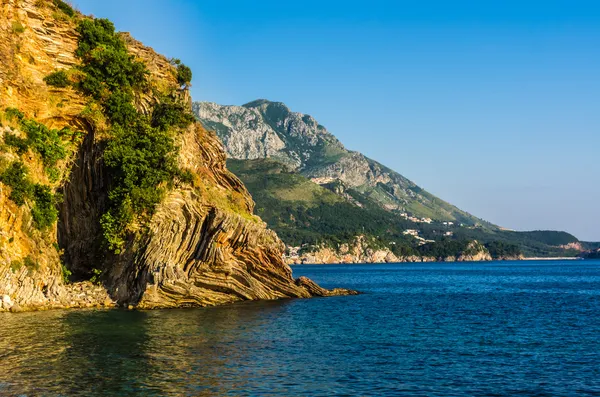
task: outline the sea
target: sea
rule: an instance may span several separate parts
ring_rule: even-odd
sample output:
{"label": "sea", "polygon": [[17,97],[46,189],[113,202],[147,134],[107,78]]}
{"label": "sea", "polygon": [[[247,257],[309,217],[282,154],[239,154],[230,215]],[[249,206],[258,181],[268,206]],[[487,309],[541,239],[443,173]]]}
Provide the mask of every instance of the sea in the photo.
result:
{"label": "sea", "polygon": [[240,303],[221,307],[146,311],[108,310],[51,311],[13,314],[0,312],[0,396],[445,396],[600,396],[600,261],[557,261],[336,265],[294,265],[294,276],[308,276],[325,287],[342,287],[360,290],[362,295],[353,296]]}

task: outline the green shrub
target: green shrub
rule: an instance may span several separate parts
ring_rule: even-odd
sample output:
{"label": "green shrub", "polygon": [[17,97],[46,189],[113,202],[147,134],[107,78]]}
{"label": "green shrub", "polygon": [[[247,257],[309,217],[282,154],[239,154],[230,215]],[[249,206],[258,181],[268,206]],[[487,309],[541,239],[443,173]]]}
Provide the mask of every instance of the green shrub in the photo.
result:
{"label": "green shrub", "polygon": [[46,229],[54,224],[58,217],[58,211],[56,208],[56,198],[49,186],[41,185],[35,185],[34,191],[35,205],[31,211],[32,216],[36,226],[40,230]]}
{"label": "green shrub", "polygon": [[14,134],[10,133],[6,133],[4,137],[4,143],[9,146],[15,148],[19,155],[23,154],[27,152],[29,147],[27,139],[22,138],[18,137]]}
{"label": "green shrub", "polygon": [[16,148],[18,154],[24,154],[30,148],[41,156],[44,165],[44,169],[52,183],[57,182],[60,178],[60,173],[56,166],[57,162],[66,158],[68,141],[72,141],[81,139],[82,133],[78,131],[73,131],[68,128],[64,128],[60,130],[51,129],[42,124],[30,119],[26,119],[22,113],[16,109],[6,109],[8,117],[19,120],[20,127],[25,133],[28,138],[21,138],[11,133],[7,133],[4,138],[4,143],[9,146]]}
{"label": "green shrub", "polygon": [[177,64],[177,79],[178,83],[182,86],[185,85],[189,85],[192,79],[192,69],[187,66],[183,64],[179,64],[178,66]]}
{"label": "green shrub", "polygon": [[35,271],[39,270],[39,263],[29,256],[28,256],[24,258],[23,263],[26,268],[31,271]]}
{"label": "green shrub", "polygon": [[25,204],[25,200],[33,198],[34,186],[27,176],[28,171],[24,164],[19,161],[15,161],[9,165],[9,166],[0,176],[0,181],[11,187],[11,191],[9,198],[18,205],[21,206]]}
{"label": "green shrub", "polygon": [[193,184],[194,179],[193,177],[193,173],[189,170],[179,170],[177,176],[181,182],[191,184]]}
{"label": "green shrub", "polygon": [[67,87],[71,84],[68,77],[66,72],[63,70],[59,70],[52,73],[43,78],[47,85],[62,88]]}
{"label": "green shrub", "polygon": [[61,173],[59,169],[56,167],[47,167],[49,168],[45,168],[45,171],[48,176],[48,178],[51,183],[55,183],[59,181],[61,177]]}
{"label": "green shrub", "polygon": [[105,121],[105,117],[101,109],[95,106],[91,103],[88,103],[79,115],[84,118],[94,129]]}
{"label": "green shrub", "polygon": [[57,198],[52,192],[50,187],[45,185],[33,184],[27,176],[28,171],[24,164],[19,161],[14,161],[0,176],[0,181],[11,187],[11,192],[9,198],[19,206],[24,205],[26,200],[34,200],[35,204],[31,211],[32,217],[37,228],[42,230],[54,224],[58,217],[58,211],[56,207]]}
{"label": "green shrub", "polygon": [[70,282],[70,277],[72,276],[72,272],[67,268],[65,264],[61,263],[61,272],[63,283],[67,284],[68,283]]}
{"label": "green shrub", "polygon": [[123,41],[114,31],[114,25],[108,19],[83,19],[76,29],[79,34],[78,48],[75,53],[83,62],[81,69],[86,75],[79,86],[81,90],[97,99],[102,99],[108,93],[119,90],[128,92],[133,88],[139,88],[146,80],[147,71],[145,65],[141,62],[135,61],[133,56],[129,54]]}
{"label": "green shrub", "polygon": [[51,129],[40,123],[33,120],[23,119],[21,122],[21,127],[25,132],[27,136],[29,146],[42,157],[43,162],[45,167],[52,167],[60,160],[66,158],[66,149],[61,139],[65,134],[70,134],[70,130],[66,129],[62,130]]}
{"label": "green shrub", "polygon": [[153,110],[151,121],[151,126],[164,131],[171,127],[175,126],[180,128],[184,128],[191,124],[195,121],[194,117],[191,113],[187,111],[183,104],[170,98],[164,98],[163,102],[156,105]]}
{"label": "green shrub", "polygon": [[5,110],[5,114],[8,119],[12,121],[21,121],[26,116],[22,112],[15,108],[9,107],[8,106]]}
{"label": "green shrub", "polygon": [[76,14],[74,10],[70,5],[65,2],[61,0],[53,0],[53,2],[57,7],[57,8],[65,14],[70,17],[72,17]]}
{"label": "green shrub", "polygon": [[112,93],[104,105],[104,109],[107,116],[112,123],[119,124],[125,126],[131,125],[138,119],[138,115],[137,111],[133,105],[133,97],[132,95],[119,90]]}
{"label": "green shrub", "polygon": [[93,268],[91,272],[92,276],[90,278],[90,282],[97,285],[101,285],[101,277],[102,271],[96,268]]}
{"label": "green shrub", "polygon": [[24,114],[14,108],[6,112],[12,119],[17,118],[20,122],[20,127],[26,134],[27,138],[20,138],[15,135],[10,133],[6,134],[4,140],[5,144],[16,148],[19,154],[23,154],[30,148],[39,154],[42,158],[45,167],[54,167],[58,161],[67,157],[66,148],[62,138],[71,138],[77,134],[67,128],[61,130],[51,129],[42,124],[32,120],[24,118]]}

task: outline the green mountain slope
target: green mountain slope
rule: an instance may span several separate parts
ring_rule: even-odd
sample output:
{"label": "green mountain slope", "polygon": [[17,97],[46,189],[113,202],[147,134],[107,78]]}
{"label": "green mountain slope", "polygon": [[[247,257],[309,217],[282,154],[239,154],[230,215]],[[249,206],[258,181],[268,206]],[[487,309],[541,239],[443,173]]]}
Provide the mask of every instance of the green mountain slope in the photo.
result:
{"label": "green mountain slope", "polygon": [[322,185],[337,181],[361,193],[383,209],[404,213],[413,217],[462,223],[473,226],[478,225],[494,229],[498,227],[465,212],[426,191],[405,177],[383,165],[357,152],[346,149],[341,142],[311,116],[293,112],[282,103],[258,100],[242,106],[225,106],[203,102],[194,104],[194,110],[199,119],[207,128],[215,131],[223,142],[229,158],[243,160],[269,158],[277,160],[315,182]]}
{"label": "green mountain slope", "polygon": [[544,231],[522,232],[508,231],[465,212],[426,191],[400,174],[358,152],[347,150],[339,140],[309,115],[293,112],[282,103],[258,100],[242,106],[225,106],[203,102],[193,104],[193,110],[200,121],[209,129],[214,130],[222,141],[229,158],[228,167],[243,180],[257,204],[256,211],[280,236],[289,245],[324,245],[335,246],[350,241],[358,235],[366,235],[372,247],[386,247],[396,253],[441,257],[455,255],[468,241],[477,240],[485,244],[494,257],[537,256],[559,256],[576,255],[579,247],[585,247],[573,236],[564,232]]}
{"label": "green mountain slope", "polygon": [[[516,257],[522,254],[529,256],[552,256],[575,255],[578,250],[565,250],[559,246],[578,242],[577,238],[567,233],[550,231],[517,232],[456,224],[440,221],[415,223],[381,207],[367,196],[357,190],[349,189],[339,182],[334,182],[320,186],[277,160],[271,159],[240,160],[228,159],[227,167],[242,180],[256,201],[256,212],[289,246],[328,246],[335,247],[353,240],[356,235],[364,235],[370,247],[376,249],[385,247],[398,256],[417,255],[440,257],[455,256],[464,249],[469,241],[477,240],[483,243],[494,258]],[[404,233],[408,230],[417,230],[420,240]]]}

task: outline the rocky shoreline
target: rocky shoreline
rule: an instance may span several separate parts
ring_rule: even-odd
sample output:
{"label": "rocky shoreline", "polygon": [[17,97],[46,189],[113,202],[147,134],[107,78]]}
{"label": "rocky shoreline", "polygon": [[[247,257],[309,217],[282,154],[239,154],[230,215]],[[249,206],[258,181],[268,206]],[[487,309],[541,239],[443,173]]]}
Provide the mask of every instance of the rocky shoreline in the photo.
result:
{"label": "rocky shoreline", "polygon": [[481,244],[474,240],[467,247],[464,251],[454,256],[439,257],[410,255],[411,256],[400,256],[396,255],[388,248],[379,249],[370,247],[364,236],[358,236],[352,244],[341,244],[338,249],[324,246],[312,252],[298,253],[294,251],[290,254],[290,247],[288,247],[288,254],[283,258],[288,265],[305,264],[332,264],[373,263],[403,263],[426,262],[473,262],[499,260],[521,260],[525,259],[523,256],[492,258],[488,250]]}
{"label": "rocky shoreline", "polygon": [[514,257],[510,257],[483,259],[479,259],[475,257],[464,256],[440,258],[412,256],[408,257],[393,257],[397,259],[385,260],[371,260],[359,261],[361,260],[344,261],[343,258],[332,258],[326,261],[313,260],[314,256],[304,256],[294,260],[287,258],[285,262],[289,265],[314,265],[337,264],[373,264],[396,263],[419,263],[442,262],[446,262],[450,263],[455,262],[480,262],[503,261],[518,261],[541,260],[563,260],[580,259],[578,258],[536,258]]}
{"label": "rocky shoreline", "polygon": [[0,312],[8,312],[39,311],[55,309],[64,309],[109,308],[113,308],[117,307],[117,303],[109,296],[108,292],[104,287],[93,284],[90,282],[80,282],[67,285],[61,289],[59,294],[46,299],[40,298],[22,306],[8,294],[0,295]]}
{"label": "rocky shoreline", "polygon": [[[128,305],[121,305],[111,298],[107,289],[102,286],[96,285],[86,281],[66,285],[62,290],[60,294],[47,299],[41,299],[22,306],[8,294],[0,295],[0,312],[8,312],[13,313],[62,309],[109,309],[122,308],[130,310],[136,310],[153,309],[148,307]],[[296,280],[295,285],[304,289],[313,297],[343,296],[360,294],[360,292],[341,288],[336,288],[331,290],[327,290],[319,286],[311,280],[305,277],[301,277]]]}

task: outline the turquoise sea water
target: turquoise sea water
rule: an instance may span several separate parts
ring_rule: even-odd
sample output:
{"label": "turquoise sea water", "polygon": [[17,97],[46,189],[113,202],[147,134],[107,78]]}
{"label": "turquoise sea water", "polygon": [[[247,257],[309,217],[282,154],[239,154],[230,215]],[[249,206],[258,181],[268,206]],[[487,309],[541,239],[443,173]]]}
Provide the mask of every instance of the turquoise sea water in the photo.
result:
{"label": "turquoise sea water", "polygon": [[0,395],[49,396],[127,396],[132,395],[193,396],[600,396],[600,261],[557,261],[549,262],[504,262],[488,263],[295,266],[295,276],[305,275],[327,287],[340,286],[364,291],[360,296],[244,303],[225,307],[137,312],[120,311],[59,311],[0,315]]}

